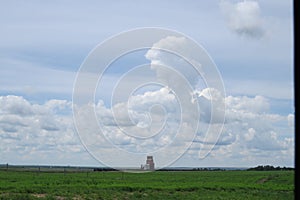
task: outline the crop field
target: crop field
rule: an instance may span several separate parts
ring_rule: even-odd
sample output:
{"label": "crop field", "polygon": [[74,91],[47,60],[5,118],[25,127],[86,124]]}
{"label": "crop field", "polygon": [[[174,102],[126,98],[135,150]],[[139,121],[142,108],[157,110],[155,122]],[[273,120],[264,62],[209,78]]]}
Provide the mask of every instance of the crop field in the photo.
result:
{"label": "crop field", "polygon": [[294,199],[294,171],[160,171],[145,173],[105,172],[91,172],[93,171],[77,172],[68,171],[62,172],[47,172],[4,170],[0,170],[0,199],[94,199],[260,199]]}

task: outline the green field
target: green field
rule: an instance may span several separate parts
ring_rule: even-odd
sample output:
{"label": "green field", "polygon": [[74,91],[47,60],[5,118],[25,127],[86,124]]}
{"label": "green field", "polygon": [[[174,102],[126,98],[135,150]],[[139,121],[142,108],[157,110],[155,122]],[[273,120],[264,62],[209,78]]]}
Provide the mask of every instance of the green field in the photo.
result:
{"label": "green field", "polygon": [[294,199],[294,171],[186,171],[168,172],[160,171],[148,173],[101,172],[40,172],[10,171],[0,170],[0,199],[252,199]]}

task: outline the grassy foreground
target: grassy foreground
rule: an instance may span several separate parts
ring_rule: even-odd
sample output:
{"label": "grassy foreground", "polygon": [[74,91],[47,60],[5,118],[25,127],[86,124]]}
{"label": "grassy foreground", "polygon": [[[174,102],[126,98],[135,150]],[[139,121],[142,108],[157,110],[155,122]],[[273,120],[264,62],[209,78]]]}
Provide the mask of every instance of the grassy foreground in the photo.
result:
{"label": "grassy foreground", "polygon": [[35,172],[0,171],[0,199],[260,199],[294,199],[294,171],[191,171],[169,172],[134,173],[112,172],[69,172],[65,173],[53,172],[43,172],[39,173]]}

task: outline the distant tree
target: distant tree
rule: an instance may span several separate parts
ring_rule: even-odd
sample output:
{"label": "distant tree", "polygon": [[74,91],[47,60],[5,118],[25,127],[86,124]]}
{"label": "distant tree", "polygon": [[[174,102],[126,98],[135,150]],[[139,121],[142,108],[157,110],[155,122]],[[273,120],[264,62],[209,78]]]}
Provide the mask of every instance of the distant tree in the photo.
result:
{"label": "distant tree", "polygon": [[277,170],[275,171],[286,170],[294,170],[294,168],[290,168],[284,167],[282,168],[279,166],[275,168],[274,166],[268,165],[264,165],[266,166],[259,165],[259,166],[247,169],[249,171],[273,171]]}

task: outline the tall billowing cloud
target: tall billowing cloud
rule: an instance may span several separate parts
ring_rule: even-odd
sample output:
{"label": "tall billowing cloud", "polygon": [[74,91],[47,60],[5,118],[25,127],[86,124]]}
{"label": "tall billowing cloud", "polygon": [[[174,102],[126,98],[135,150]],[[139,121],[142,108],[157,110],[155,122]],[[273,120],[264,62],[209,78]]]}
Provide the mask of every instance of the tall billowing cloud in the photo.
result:
{"label": "tall billowing cloud", "polygon": [[221,1],[220,6],[220,7],[226,18],[228,26],[231,30],[239,35],[244,36],[246,36],[252,38],[260,38],[264,35],[263,20],[260,14],[260,7],[257,1],[245,1],[239,2],[234,4],[226,1]]}
{"label": "tall billowing cloud", "polygon": [[[199,124],[199,118],[209,124],[203,132],[202,137],[204,144],[210,138],[210,144],[206,151],[201,150],[201,157],[205,157],[209,152],[220,136],[223,125],[225,111],[224,98],[224,94],[222,82],[218,77],[218,74],[213,63],[203,48],[197,45],[194,45],[192,41],[185,37],[168,36],[153,44],[152,48],[146,53],[145,57],[151,61],[151,69],[155,70],[157,79],[173,90],[180,99],[180,104],[182,108],[181,114],[186,123],[190,123]],[[201,87],[206,88],[204,92],[205,96],[198,98],[198,94]],[[186,130],[183,134],[188,134]]]}
{"label": "tall billowing cloud", "polygon": [[[199,62],[193,60],[193,52],[196,51],[190,43],[190,42],[187,38],[183,37],[168,36],[168,37],[162,39],[153,45],[153,47],[146,53],[145,57],[151,61],[151,69],[155,70],[158,79],[164,82],[169,86],[181,86],[186,84],[178,81],[177,74],[182,74],[191,85],[191,86],[195,86],[199,79],[199,74],[193,67],[193,65],[198,64],[199,66]],[[175,71],[171,70],[163,66],[167,66],[171,68],[177,70]],[[184,55],[189,55],[189,58],[183,58]],[[182,55],[178,55],[173,52],[182,53]],[[167,49],[172,52],[167,52],[163,49]]]}

